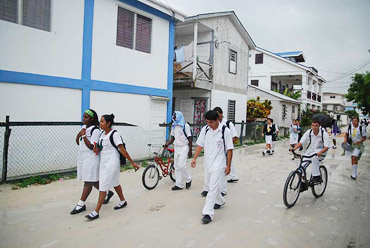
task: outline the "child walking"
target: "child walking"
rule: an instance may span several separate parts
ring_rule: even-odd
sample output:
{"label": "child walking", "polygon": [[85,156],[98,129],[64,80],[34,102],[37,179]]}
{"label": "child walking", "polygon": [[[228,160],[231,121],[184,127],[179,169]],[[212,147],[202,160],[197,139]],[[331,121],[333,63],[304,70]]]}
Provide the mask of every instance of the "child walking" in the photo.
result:
{"label": "child walking", "polygon": [[[94,148],[94,152],[100,152],[100,159],[99,182],[99,195],[98,202],[94,211],[84,217],[90,220],[94,220],[99,218],[99,212],[104,201],[108,190],[113,187],[118,195],[120,199],[119,204],[113,210],[118,210],[127,206],[122,190],[120,183],[119,185],[120,165],[120,153],[130,161],[132,165],[135,169],[135,171],[139,169],[139,166],[134,163],[130,156],[124,148],[123,141],[120,135],[117,131],[112,129],[112,125],[114,124],[114,115],[112,114],[110,115],[102,115],[100,122],[100,127],[103,131],[99,139],[99,148],[97,147]],[[116,150],[115,145],[117,148]]]}

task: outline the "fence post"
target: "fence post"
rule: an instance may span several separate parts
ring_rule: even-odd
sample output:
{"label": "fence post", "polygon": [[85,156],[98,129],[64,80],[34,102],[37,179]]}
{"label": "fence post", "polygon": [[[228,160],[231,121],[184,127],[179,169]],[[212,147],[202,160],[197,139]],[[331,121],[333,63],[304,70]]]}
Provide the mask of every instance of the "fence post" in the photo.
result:
{"label": "fence post", "polygon": [[243,143],[242,142],[243,133],[244,125],[245,124],[244,120],[242,120],[241,127],[240,135],[239,142],[242,146]]}
{"label": "fence post", "polygon": [[6,127],[4,135],[4,139],[3,156],[3,161],[2,174],[2,178],[1,182],[4,183],[6,182],[7,178],[8,157],[9,139],[11,131],[11,130],[9,127],[9,116],[6,116]]}

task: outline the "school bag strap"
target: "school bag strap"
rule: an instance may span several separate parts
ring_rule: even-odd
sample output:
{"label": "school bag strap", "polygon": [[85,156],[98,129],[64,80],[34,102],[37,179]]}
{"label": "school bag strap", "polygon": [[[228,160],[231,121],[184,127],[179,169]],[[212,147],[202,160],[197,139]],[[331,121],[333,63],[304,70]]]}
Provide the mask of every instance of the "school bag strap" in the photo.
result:
{"label": "school bag strap", "polygon": [[[306,150],[310,147],[311,143],[311,135],[313,130],[311,128],[309,135],[309,143],[306,149]],[[324,137],[323,136],[324,132],[324,128],[319,128],[321,129],[322,141],[324,145]]]}
{"label": "school bag strap", "polygon": [[[190,139],[193,135],[190,127],[190,123],[186,123],[183,128],[183,132],[186,138],[188,139],[190,137]],[[185,129],[186,125],[189,125],[190,131],[190,136],[187,135],[186,131],[186,127]]]}
{"label": "school bag strap", "polygon": [[98,130],[100,129],[96,126],[94,126],[90,131],[90,136],[92,136],[94,131],[97,130]]}
{"label": "school bag strap", "polygon": [[[119,150],[117,145],[114,142],[113,135],[118,131],[114,130],[113,131],[110,136],[109,138],[110,142],[114,148],[118,151],[120,158],[120,163],[121,165],[125,165],[126,163],[126,157],[123,156]],[[126,150],[126,146],[121,136],[120,136],[122,143],[123,146]]]}
{"label": "school bag strap", "polygon": [[[225,140],[224,134],[227,127],[224,125],[222,127],[222,136],[224,148],[226,158],[227,157],[227,153],[226,149]],[[209,130],[209,126],[207,124],[205,131],[205,136]]]}

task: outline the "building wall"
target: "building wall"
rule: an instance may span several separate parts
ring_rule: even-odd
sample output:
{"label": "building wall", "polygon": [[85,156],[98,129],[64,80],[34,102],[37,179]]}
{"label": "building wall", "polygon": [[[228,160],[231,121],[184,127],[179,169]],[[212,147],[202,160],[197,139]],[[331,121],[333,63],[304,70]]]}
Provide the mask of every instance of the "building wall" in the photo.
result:
{"label": "building wall", "polygon": [[1,20],[0,21],[0,69],[3,70],[21,72],[71,78],[81,78],[82,55],[83,31],[84,9],[84,1],[66,0],[52,0],[51,28],[51,32],[41,30]]}
{"label": "building wall", "polygon": [[[168,21],[120,2],[117,5],[115,1],[99,0],[95,0],[94,15],[94,21],[93,44],[92,49],[93,53],[92,58],[92,79],[96,80],[127,84],[131,85],[151,87],[163,89],[167,89],[167,82],[169,47],[169,23]],[[152,19],[152,45],[150,54],[119,46],[116,45],[117,19],[118,6],[125,8],[134,12]]]}
{"label": "building wall", "polygon": [[228,115],[228,101],[231,100],[235,101],[235,121],[237,122],[246,121],[247,107],[247,95],[234,93],[232,92],[228,92],[217,90],[212,90],[211,106],[210,110],[216,107],[220,107],[223,111],[223,115],[224,115],[226,119]]}

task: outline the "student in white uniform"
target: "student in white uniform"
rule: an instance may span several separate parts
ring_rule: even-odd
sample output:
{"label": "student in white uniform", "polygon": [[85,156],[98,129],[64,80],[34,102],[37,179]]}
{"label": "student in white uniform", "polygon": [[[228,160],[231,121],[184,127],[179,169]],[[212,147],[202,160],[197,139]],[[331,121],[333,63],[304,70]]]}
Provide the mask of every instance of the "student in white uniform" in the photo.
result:
{"label": "student in white uniform", "polygon": [[295,146],[298,142],[298,126],[296,124],[296,120],[294,119],[291,124],[289,132],[290,132],[289,141],[290,139],[290,144],[291,148],[294,148]]}
{"label": "student in white uniform", "polygon": [[[99,139],[99,148],[94,148],[94,152],[100,152],[100,160],[99,183],[99,196],[97,205],[95,211],[91,212],[90,214],[85,216],[87,219],[92,220],[99,218],[99,212],[104,201],[108,190],[113,187],[118,195],[120,199],[119,204],[113,209],[117,210],[122,208],[126,206],[127,204],[124,197],[121,186],[119,183],[120,167],[120,153],[131,162],[132,165],[135,169],[135,171],[139,169],[139,166],[134,163],[130,156],[124,148],[123,141],[120,135],[117,131],[112,129],[112,125],[114,124],[114,115],[113,114],[109,115],[102,115],[100,123],[100,127],[103,131]],[[117,147],[117,150],[112,143],[111,139]]]}
{"label": "student in white uniform", "polygon": [[77,145],[79,145],[79,149],[77,165],[77,177],[79,181],[84,181],[84,185],[82,195],[75,208],[69,213],[73,215],[81,212],[86,211],[86,207],[85,202],[92,190],[92,186],[99,190],[99,162],[100,156],[93,152],[94,144],[97,144],[100,135],[100,131],[98,127],[99,123],[97,114],[93,109],[89,109],[84,112],[82,122],[83,125],[80,131],[77,135],[76,140]]}
{"label": "student in white uniform", "polygon": [[292,150],[294,151],[298,149],[303,145],[307,143],[309,144],[305,153],[305,155],[309,156],[315,153],[318,155],[311,158],[312,164],[312,176],[313,182],[322,182],[321,174],[319,168],[319,164],[325,157],[330,146],[330,139],[328,134],[322,126],[321,128],[319,119],[314,118],[311,125],[311,129],[307,130],[303,136],[301,140]]}
{"label": "student in white uniform", "polygon": [[275,127],[272,122],[272,119],[268,118],[267,117],[267,122],[264,126],[262,135],[265,137],[266,147],[266,148],[262,153],[264,157],[266,153],[270,155],[272,155],[273,151],[272,153],[273,134],[276,132]]}
{"label": "student in white uniform", "polygon": [[352,124],[350,124],[344,136],[344,142],[342,143],[349,143],[352,147],[352,152],[347,152],[351,157],[352,170],[353,170],[351,177],[354,180],[356,180],[358,175],[358,161],[360,160],[361,156],[361,155],[364,151],[364,146],[363,142],[365,141],[367,136],[366,127],[365,125],[360,125],[359,122],[359,118],[355,116],[352,120]]}
{"label": "student in white uniform", "polygon": [[[185,119],[183,115],[180,111],[175,111],[172,118],[173,122],[171,132],[171,140],[164,145],[167,147],[173,143],[174,143],[174,162],[176,182],[174,187],[172,187],[172,190],[182,190],[184,186],[188,189],[191,187],[192,178],[191,177],[187,170],[187,166],[186,165],[188,156],[190,159],[192,156],[192,136],[189,124],[185,122]],[[183,184],[185,180],[186,185]]]}
{"label": "student in white uniform", "polygon": [[278,125],[274,124],[274,121],[271,117],[270,119],[274,127],[275,131],[272,136],[272,154],[274,154],[274,151],[276,146],[276,142],[278,138],[279,130],[279,129]]}
{"label": "student in white uniform", "polygon": [[204,207],[202,213],[203,216],[202,221],[205,225],[211,222],[214,216],[214,209],[218,209],[225,204],[225,200],[221,194],[222,181],[226,175],[230,174],[233,149],[234,149],[231,132],[227,127],[220,124],[217,112],[213,110],[211,110],[206,113],[205,118],[207,122],[207,126],[203,127],[197,140],[197,146],[194,157],[190,165],[194,168],[196,167],[196,161],[204,147],[204,157],[205,177],[209,185],[209,189]]}

